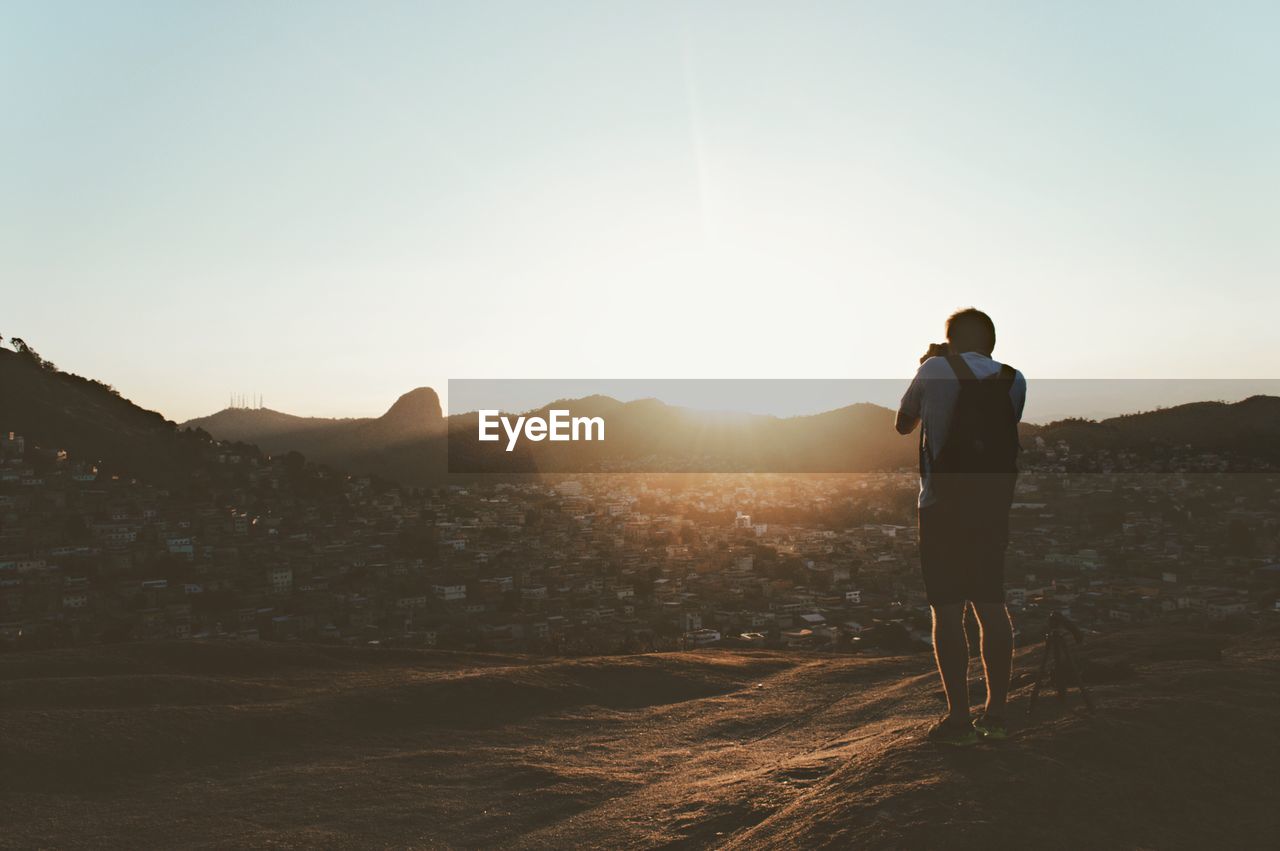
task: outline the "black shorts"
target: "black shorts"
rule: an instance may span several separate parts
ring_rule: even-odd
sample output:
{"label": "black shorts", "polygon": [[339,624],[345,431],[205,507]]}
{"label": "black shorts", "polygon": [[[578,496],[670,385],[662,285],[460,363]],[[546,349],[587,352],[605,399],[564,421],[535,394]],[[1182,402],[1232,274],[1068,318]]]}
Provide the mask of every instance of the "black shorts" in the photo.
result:
{"label": "black shorts", "polygon": [[919,510],[919,542],[922,570],[928,604],[934,606],[966,602],[1004,603],[1004,559],[1009,537],[1009,501],[980,499],[935,502]]}

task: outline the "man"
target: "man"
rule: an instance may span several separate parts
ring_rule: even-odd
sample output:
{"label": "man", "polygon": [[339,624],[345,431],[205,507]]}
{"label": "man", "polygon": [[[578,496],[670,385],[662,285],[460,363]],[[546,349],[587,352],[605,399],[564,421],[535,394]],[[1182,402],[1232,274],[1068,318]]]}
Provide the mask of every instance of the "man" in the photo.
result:
{"label": "man", "polygon": [[[904,436],[922,424],[918,510],[921,563],[927,599],[932,611],[934,652],[947,699],[948,713],[929,733],[930,740],[955,745],[975,744],[981,738],[1005,738],[1004,713],[1012,666],[1012,626],[1004,603],[1003,566],[1008,539],[1008,514],[1016,478],[1017,430],[1025,402],[1026,386],[1023,374],[992,359],[996,328],[988,315],[971,307],[954,313],[946,322],[947,343],[931,345],[901,402],[895,426]],[[986,704],[976,719],[970,720],[968,685],[969,650],[964,621],[966,605],[971,603],[980,624],[982,658],[987,686]]]}

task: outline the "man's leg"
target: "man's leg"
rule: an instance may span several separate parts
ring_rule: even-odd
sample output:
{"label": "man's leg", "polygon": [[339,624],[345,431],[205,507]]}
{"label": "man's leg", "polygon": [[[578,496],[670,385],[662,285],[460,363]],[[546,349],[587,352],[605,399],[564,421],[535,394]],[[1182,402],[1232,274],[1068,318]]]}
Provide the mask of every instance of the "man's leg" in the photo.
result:
{"label": "man's leg", "polygon": [[1002,603],[973,603],[981,629],[981,653],[987,686],[986,713],[997,718],[1003,718],[1011,677],[1013,642],[1012,626],[1006,606]]}
{"label": "man's leg", "polygon": [[965,719],[969,718],[968,673],[968,644],[964,626],[964,603],[933,605],[933,642],[936,660],[948,703],[948,717],[952,719]]}

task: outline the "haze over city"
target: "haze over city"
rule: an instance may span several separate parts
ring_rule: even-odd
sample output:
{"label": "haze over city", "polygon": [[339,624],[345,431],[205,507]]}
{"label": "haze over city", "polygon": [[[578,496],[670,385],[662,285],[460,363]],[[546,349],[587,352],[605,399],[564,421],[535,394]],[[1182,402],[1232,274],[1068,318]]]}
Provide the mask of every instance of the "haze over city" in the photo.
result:
{"label": "haze over city", "polygon": [[6,4],[0,52],[5,188],[0,206],[0,275],[6,282],[6,336],[25,336],[62,367],[111,382],[127,396],[178,421],[219,409],[232,391],[261,393],[270,407],[311,416],[377,415],[408,388],[470,377],[675,377],[777,378],[906,377],[950,310],[973,303],[990,312],[1000,329],[996,352],[1033,378],[1269,378],[1280,373],[1272,328],[1280,253],[1272,224],[1280,217],[1280,115],[1269,104],[1280,61],[1271,44],[1280,13],[1266,4],[1162,4],[1155,19],[1150,4],[969,4],[555,3],[458,4]]}

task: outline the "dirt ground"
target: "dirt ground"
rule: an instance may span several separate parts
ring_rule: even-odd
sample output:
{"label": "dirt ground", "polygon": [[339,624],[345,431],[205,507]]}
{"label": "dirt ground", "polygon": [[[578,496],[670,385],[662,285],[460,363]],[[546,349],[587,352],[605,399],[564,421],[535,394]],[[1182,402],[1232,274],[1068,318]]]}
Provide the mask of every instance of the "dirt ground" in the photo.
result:
{"label": "dirt ground", "polygon": [[501,655],[196,642],[141,644],[0,656],[0,847],[655,848],[1089,848],[1270,847],[1278,831],[1280,636],[1273,632],[1234,639],[1141,632],[1091,641],[1082,654],[1100,710],[1086,714],[1077,696],[1064,706],[1051,696],[1029,720],[1022,713],[1038,647],[1021,651],[1015,682],[1015,726],[1010,740],[959,751],[931,746],[921,736],[944,707],[928,656],[865,657],[722,651],[552,661]]}

